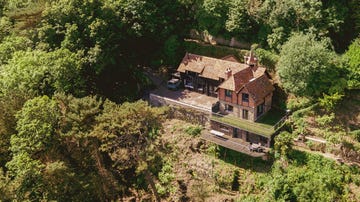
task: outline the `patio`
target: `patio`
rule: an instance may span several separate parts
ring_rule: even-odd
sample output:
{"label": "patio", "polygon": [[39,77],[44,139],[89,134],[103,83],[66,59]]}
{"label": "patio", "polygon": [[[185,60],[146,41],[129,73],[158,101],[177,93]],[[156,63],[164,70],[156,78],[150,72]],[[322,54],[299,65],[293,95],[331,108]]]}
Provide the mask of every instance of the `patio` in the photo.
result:
{"label": "patio", "polygon": [[150,93],[163,97],[174,100],[194,106],[195,106],[206,109],[210,111],[213,104],[217,102],[218,99],[214,97],[208,96],[204,94],[199,93],[185,89],[181,89],[174,91],[173,90],[169,90],[164,86],[161,85],[155,90],[151,92]]}

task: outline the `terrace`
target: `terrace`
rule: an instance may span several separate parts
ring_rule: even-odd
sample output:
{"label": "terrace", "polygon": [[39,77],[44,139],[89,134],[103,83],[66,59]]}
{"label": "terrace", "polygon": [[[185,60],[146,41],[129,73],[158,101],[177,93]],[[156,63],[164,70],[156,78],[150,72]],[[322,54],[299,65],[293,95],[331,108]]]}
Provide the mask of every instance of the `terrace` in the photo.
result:
{"label": "terrace", "polygon": [[267,138],[271,138],[271,137],[282,125],[285,120],[286,116],[285,117],[286,113],[284,111],[273,109],[271,109],[271,110],[261,117],[255,122],[253,122],[235,117],[231,115],[223,115],[219,113],[212,113],[211,120],[231,126],[236,128],[240,128],[249,132],[257,134]]}
{"label": "terrace", "polygon": [[258,152],[250,151],[250,143],[246,142],[243,141],[237,138],[227,137],[222,137],[218,136],[208,133],[203,133],[201,136],[201,138],[206,140],[224,147],[227,148],[231,149],[238,152],[244,153],[250,156],[255,157],[265,157],[268,149],[264,148],[264,152]]}

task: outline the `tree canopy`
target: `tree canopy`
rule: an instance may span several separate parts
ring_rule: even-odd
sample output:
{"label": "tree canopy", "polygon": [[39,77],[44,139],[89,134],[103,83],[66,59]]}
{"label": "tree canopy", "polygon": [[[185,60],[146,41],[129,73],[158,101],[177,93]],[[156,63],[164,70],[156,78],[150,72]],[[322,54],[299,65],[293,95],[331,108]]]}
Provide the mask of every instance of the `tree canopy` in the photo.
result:
{"label": "tree canopy", "polygon": [[295,34],[284,45],[281,50],[280,56],[277,69],[283,88],[289,92],[302,96],[320,96],[324,93],[329,91],[334,86],[339,83],[337,79],[339,79],[339,73],[338,68],[336,65],[337,56],[333,51],[328,48],[328,44],[325,40],[317,41],[313,35]]}

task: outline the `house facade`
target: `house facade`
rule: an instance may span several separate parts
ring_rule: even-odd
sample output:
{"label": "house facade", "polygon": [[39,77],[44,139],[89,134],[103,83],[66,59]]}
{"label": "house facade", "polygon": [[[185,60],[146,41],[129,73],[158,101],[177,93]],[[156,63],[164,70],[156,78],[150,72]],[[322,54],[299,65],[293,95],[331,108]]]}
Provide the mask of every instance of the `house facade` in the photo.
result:
{"label": "house facade", "polygon": [[274,131],[270,128],[262,127],[263,125],[256,122],[271,109],[274,88],[265,68],[259,66],[256,58],[252,53],[244,58],[245,63],[240,63],[235,58],[230,56],[220,59],[206,57],[187,53],[184,58],[178,69],[186,87],[218,98],[217,106],[213,111],[211,118],[211,127],[213,134],[222,138],[230,138],[235,141],[260,144],[266,147],[270,147],[272,138]]}

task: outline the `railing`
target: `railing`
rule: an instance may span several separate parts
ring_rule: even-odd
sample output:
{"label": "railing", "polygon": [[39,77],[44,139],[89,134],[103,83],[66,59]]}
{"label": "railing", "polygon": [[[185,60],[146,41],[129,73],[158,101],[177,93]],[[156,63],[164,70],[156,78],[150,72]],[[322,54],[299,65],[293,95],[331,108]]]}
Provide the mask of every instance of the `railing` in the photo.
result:
{"label": "railing", "polygon": [[286,115],[283,117],[273,126],[275,131],[281,127],[282,127],[284,122],[287,120],[288,116],[289,115]]}

